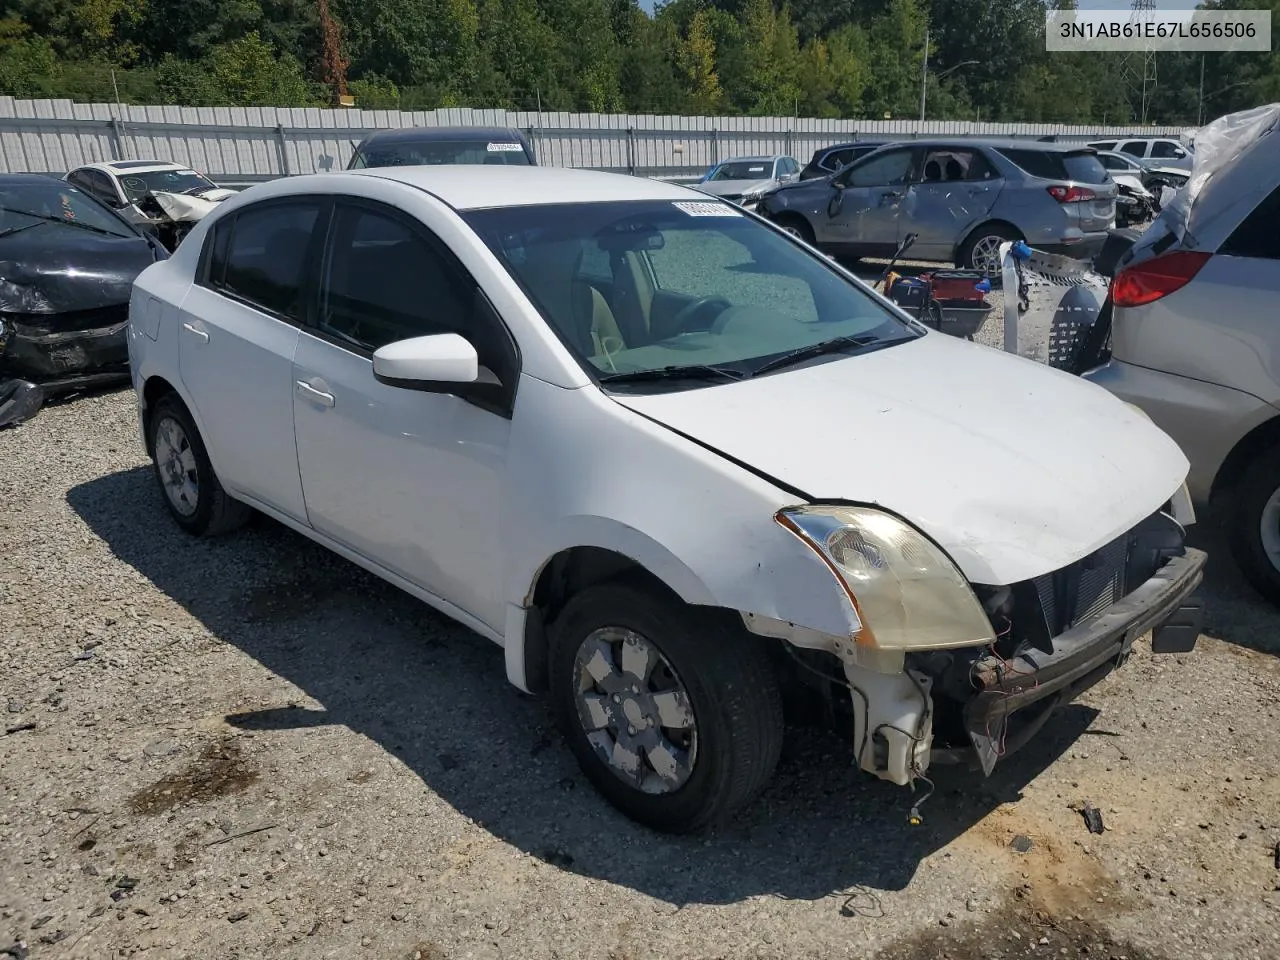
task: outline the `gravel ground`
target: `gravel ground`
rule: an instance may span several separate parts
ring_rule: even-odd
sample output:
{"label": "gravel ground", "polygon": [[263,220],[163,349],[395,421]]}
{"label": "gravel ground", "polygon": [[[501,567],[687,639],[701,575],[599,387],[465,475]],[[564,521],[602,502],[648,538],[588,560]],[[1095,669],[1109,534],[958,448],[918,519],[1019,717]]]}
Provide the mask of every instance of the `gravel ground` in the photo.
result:
{"label": "gravel ground", "polygon": [[[169,521],[137,440],[132,394],[121,390],[54,406],[0,438],[0,618],[6,654],[0,682],[0,876],[0,957],[101,958],[473,958],[879,958],[883,960],[991,960],[1038,957],[1144,960],[1260,960],[1280,956],[1275,846],[1280,837],[1279,615],[1253,598],[1212,543],[1210,634],[1191,655],[1156,660],[1142,648],[1125,668],[1054,718],[1038,740],[989,778],[942,770],[920,827],[906,825],[910,794],[859,776],[839,740],[796,730],[768,794],[718,836],[672,839],[648,833],[617,815],[586,785],[539,703],[506,685],[499,649],[276,524],[263,520],[222,541],[190,541]],[[1092,836],[1076,808],[1087,800],[1103,811],[1107,832]]]}

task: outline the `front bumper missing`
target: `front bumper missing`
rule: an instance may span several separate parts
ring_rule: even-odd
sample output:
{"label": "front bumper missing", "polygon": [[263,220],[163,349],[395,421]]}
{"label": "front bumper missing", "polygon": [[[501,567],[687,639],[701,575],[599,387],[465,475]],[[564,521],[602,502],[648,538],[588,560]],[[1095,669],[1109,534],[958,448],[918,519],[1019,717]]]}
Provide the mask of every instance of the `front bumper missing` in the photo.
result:
{"label": "front bumper missing", "polygon": [[[1150,633],[1153,653],[1179,653],[1193,650],[1203,623],[1203,603],[1197,594],[1207,557],[1205,552],[1188,548],[1183,555],[1169,559],[1151,578],[1090,621],[1069,629],[1053,639],[1053,653],[1031,649],[1006,662],[991,654],[974,662],[969,673],[978,692],[964,705],[964,723],[977,765],[989,776],[996,763],[1028,742],[1057,708],[1072,701],[1128,660],[1135,640]],[[963,751],[935,751],[934,761],[961,761]]]}

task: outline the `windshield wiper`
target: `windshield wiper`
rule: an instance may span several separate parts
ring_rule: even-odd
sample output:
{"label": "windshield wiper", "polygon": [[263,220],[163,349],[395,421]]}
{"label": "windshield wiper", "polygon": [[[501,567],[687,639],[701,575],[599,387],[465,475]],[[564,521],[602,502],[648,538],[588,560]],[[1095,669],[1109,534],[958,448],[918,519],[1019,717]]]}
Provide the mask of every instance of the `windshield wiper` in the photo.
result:
{"label": "windshield wiper", "polygon": [[650,381],[688,379],[717,379],[740,380],[749,375],[736,370],[710,365],[690,365],[686,366],[668,366],[660,368],[602,375],[598,378],[600,383],[634,383]]}
{"label": "windshield wiper", "polygon": [[78,221],[60,217],[39,214],[29,211],[6,207],[0,207],[3,211],[30,217],[42,222],[68,225],[108,236],[119,238],[129,238],[125,235]]}
{"label": "windshield wiper", "polygon": [[4,238],[34,227],[41,224],[37,222],[28,224],[6,228],[0,231],[0,238]]}
{"label": "windshield wiper", "polygon": [[911,337],[887,338],[864,334],[858,335],[841,336],[791,351],[766,362],[753,370],[751,375],[756,376],[812,358],[853,348],[860,348],[873,345],[884,346],[912,339]]}

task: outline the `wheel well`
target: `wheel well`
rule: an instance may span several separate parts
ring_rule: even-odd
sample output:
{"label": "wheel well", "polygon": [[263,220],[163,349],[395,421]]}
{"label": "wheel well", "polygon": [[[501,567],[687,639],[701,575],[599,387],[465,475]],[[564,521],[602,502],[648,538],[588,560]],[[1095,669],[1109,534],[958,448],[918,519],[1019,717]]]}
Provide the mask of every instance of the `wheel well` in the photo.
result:
{"label": "wheel well", "polygon": [[1236,443],[1219,468],[1212,483],[1209,500],[1212,506],[1223,494],[1228,494],[1252,463],[1267,450],[1280,445],[1280,417],[1275,417],[1257,426]]}
{"label": "wheel well", "polygon": [[[176,394],[176,389],[161,376],[151,376],[145,383],[143,389],[144,416],[149,421],[150,416],[156,405],[163,397],[171,393]],[[144,430],[148,455],[153,455],[150,443],[149,430]]]}
{"label": "wheel well", "polygon": [[802,215],[796,212],[788,210],[783,210],[776,215],[769,218],[774,222],[780,226],[790,222],[798,224],[806,231],[812,234],[812,228],[807,219]]}
{"label": "wheel well", "polygon": [[581,546],[560,551],[545,564],[534,587],[525,627],[525,678],[528,689],[536,693],[547,689],[547,630],[563,609],[570,597],[584,589],[604,582],[624,580],[645,586],[678,599],[678,595],[666,583],[628,556],[604,548]]}
{"label": "wheel well", "polygon": [[1001,227],[1013,233],[1016,237],[1025,239],[1023,233],[1010,222],[999,219],[992,219],[979,224],[966,233],[953,252],[953,262],[959,263],[960,254],[974,235],[985,228],[992,227]]}

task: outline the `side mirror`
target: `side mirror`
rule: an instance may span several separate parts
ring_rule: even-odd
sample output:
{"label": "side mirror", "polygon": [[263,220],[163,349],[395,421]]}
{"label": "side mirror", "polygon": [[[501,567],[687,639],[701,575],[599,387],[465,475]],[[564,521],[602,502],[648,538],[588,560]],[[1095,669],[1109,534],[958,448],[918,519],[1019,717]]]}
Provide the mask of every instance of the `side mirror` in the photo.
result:
{"label": "side mirror", "polygon": [[479,380],[480,370],[477,351],[471,343],[458,334],[447,333],[417,337],[395,342],[379,348],[373,355],[373,372],[376,379],[388,385],[424,390],[440,384],[471,384]]}

